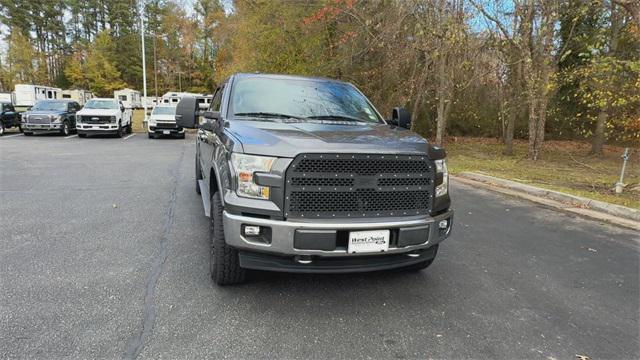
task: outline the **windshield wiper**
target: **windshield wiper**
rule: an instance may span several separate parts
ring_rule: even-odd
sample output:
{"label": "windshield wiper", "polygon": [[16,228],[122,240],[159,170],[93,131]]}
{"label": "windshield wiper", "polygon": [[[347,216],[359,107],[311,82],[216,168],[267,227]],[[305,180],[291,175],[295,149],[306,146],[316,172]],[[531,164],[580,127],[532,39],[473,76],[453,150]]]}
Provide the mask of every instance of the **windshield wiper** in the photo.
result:
{"label": "windshield wiper", "polygon": [[344,121],[361,122],[369,122],[366,120],[347,116],[339,115],[319,115],[315,116],[310,116],[306,118],[308,119],[329,120],[340,120]]}
{"label": "windshield wiper", "polygon": [[304,120],[305,118],[300,117],[292,115],[284,114],[280,113],[264,112],[245,112],[243,113],[234,113],[234,116],[246,116],[251,117],[266,118],[270,118],[291,119]]}

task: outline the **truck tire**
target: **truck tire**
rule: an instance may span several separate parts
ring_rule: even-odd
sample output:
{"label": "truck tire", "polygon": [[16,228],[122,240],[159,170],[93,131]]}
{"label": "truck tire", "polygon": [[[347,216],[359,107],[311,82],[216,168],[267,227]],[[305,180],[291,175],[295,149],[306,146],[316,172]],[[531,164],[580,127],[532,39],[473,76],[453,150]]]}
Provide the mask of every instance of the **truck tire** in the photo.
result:
{"label": "truck tire", "polygon": [[132,132],[132,127],[131,122],[126,128],[126,132],[127,134],[131,134]]}
{"label": "truck tire", "polygon": [[198,159],[198,156],[196,156],[195,167],[195,182],[196,190],[197,194],[201,195],[201,192],[199,180],[201,180],[203,179],[201,170]]}
{"label": "truck tire", "polygon": [[4,135],[5,131],[5,127],[1,120],[0,121],[0,136]]}
{"label": "truck tire", "polygon": [[155,139],[155,133],[148,132],[148,138],[151,139]]}
{"label": "truck tire", "polygon": [[227,245],[225,241],[223,225],[223,206],[221,201],[219,192],[215,192],[212,197],[211,202],[210,233],[211,244],[210,245],[210,271],[212,279],[217,285],[229,285],[241,283],[245,280],[246,274],[246,270],[240,267],[239,255],[237,250]]}
{"label": "truck tire", "polygon": [[64,136],[68,136],[70,133],[70,129],[69,125],[67,121],[65,121],[62,123],[62,127],[60,129],[60,135]]}
{"label": "truck tire", "polygon": [[438,247],[439,245],[438,244],[434,245],[435,249],[434,248],[435,253],[433,258],[409,266],[403,269],[410,272],[416,272],[425,269],[431,265],[435,259],[435,257],[437,254]]}
{"label": "truck tire", "polygon": [[182,132],[184,133],[179,133],[177,136],[178,139],[185,139],[185,137],[186,133]]}
{"label": "truck tire", "polygon": [[117,131],[117,137],[122,138],[124,134],[124,130],[121,124],[119,124]]}

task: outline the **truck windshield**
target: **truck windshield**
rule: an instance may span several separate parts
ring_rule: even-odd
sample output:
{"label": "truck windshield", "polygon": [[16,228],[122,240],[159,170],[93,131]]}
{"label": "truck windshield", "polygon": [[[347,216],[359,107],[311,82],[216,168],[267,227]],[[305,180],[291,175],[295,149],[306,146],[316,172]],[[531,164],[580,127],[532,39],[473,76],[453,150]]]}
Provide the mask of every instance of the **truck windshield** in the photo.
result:
{"label": "truck windshield", "polygon": [[66,111],[67,109],[67,102],[59,101],[39,101],[34,104],[34,105],[31,109],[31,110],[40,111]]}
{"label": "truck windshield", "polygon": [[84,106],[84,108],[89,109],[118,109],[118,105],[116,101],[114,100],[89,100]]}
{"label": "truck windshield", "polygon": [[157,115],[175,115],[176,113],[176,107],[168,106],[156,106],[153,111],[152,114]]}
{"label": "truck windshield", "polygon": [[234,82],[231,105],[233,113],[237,117],[276,118],[282,119],[287,118],[299,120],[308,119],[319,119],[370,122],[380,122],[379,116],[366,98],[350,84],[319,79],[288,79],[260,77],[240,78]]}

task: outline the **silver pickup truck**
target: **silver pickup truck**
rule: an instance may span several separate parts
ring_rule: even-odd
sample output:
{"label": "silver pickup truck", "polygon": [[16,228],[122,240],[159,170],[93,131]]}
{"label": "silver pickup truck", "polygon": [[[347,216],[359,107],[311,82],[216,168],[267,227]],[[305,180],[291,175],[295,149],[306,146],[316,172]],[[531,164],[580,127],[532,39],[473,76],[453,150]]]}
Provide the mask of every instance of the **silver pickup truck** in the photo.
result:
{"label": "silver pickup truck", "polygon": [[205,213],[211,220],[210,272],[214,281],[221,285],[238,283],[245,279],[246,269],[311,273],[333,273],[384,270],[399,268],[418,270],[428,267],[435,259],[439,244],[451,234],[453,215],[448,189],[448,174],[444,151],[410,130],[411,116],[404,108],[395,108],[390,118],[384,119],[366,97],[353,85],[331,79],[261,74],[236,74],[222,83],[215,93],[209,110],[200,113],[196,98],[185,97],[178,104],[176,117],[178,125],[185,128],[198,128],[195,159],[195,188],[202,197]]}

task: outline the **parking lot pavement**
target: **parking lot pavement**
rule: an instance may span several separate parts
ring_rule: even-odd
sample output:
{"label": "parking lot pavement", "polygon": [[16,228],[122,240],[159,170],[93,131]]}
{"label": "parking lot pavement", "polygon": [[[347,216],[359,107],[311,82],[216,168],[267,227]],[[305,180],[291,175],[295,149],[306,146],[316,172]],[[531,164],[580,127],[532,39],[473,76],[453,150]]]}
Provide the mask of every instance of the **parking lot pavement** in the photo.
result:
{"label": "parking lot pavement", "polygon": [[193,185],[194,137],[189,133],[187,140],[151,139],[138,135],[127,139],[44,136],[0,138],[0,358],[159,358],[545,358],[568,359],[581,355],[597,358],[639,358],[640,255],[638,233],[570,216],[523,201],[456,184],[451,188],[456,211],[453,236],[444,243],[433,266],[420,273],[391,272],[332,276],[255,273],[247,284],[231,287],[214,287],[208,277],[208,223]]}

